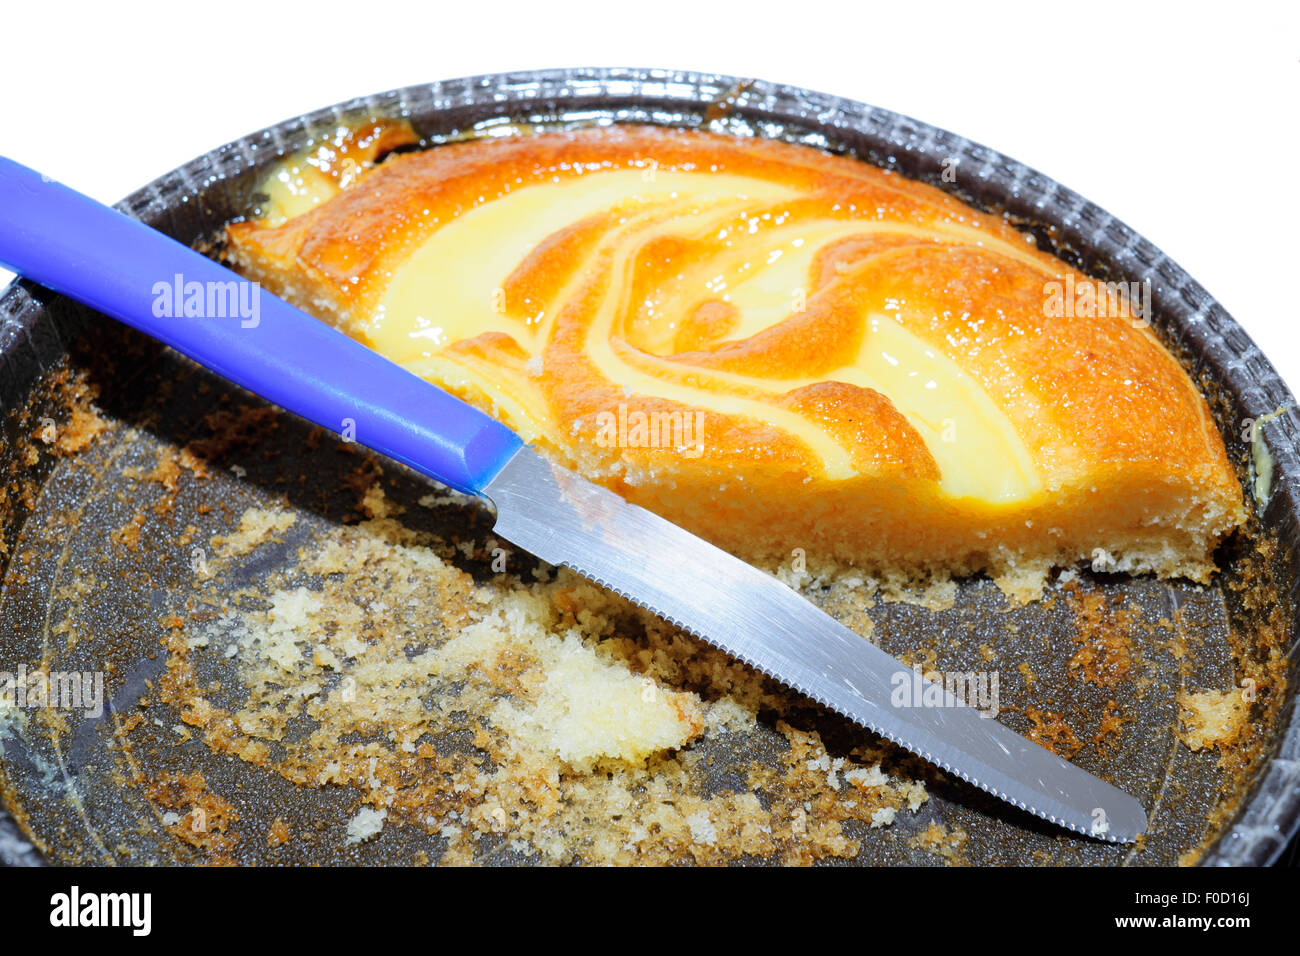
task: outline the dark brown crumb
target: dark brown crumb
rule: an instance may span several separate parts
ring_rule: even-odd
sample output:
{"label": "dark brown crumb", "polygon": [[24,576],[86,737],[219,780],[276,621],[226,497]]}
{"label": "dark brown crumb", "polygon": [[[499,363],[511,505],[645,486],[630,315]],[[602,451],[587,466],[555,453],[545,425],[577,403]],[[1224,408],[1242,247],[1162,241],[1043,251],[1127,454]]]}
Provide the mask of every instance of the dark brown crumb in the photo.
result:
{"label": "dark brown crumb", "polygon": [[1060,714],[1044,710],[1031,705],[1025,708],[1024,712],[1031,722],[1032,726],[1027,735],[1030,739],[1067,760],[1077,754],[1082,745],[1074,731]]}

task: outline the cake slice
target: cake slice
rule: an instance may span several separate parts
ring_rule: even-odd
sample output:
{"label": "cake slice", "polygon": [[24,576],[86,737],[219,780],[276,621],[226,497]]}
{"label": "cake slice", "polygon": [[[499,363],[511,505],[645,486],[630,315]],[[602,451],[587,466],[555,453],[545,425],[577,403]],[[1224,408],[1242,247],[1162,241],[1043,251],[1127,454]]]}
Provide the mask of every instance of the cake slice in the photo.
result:
{"label": "cake slice", "polygon": [[334,157],[299,158],[269,180],[265,217],[228,228],[228,256],[239,270],[402,365],[499,418],[556,460],[748,560],[769,565],[801,556],[882,573],[987,573],[1009,579],[1084,560],[1099,568],[1208,580],[1217,543],[1245,520],[1242,492],[1205,400],[1148,326],[1142,291],[1098,284],[1042,252],[1013,228],[934,189],[857,161],[786,143],[653,127],[617,126],[476,140],[371,160],[404,137],[389,130],[352,150],[345,183]]}

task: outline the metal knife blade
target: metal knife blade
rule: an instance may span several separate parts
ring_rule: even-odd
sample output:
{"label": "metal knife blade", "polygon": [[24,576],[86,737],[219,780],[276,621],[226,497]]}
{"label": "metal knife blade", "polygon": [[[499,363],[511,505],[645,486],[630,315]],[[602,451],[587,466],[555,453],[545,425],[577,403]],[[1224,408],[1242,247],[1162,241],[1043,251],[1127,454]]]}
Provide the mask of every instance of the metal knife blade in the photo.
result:
{"label": "metal knife blade", "polygon": [[497,509],[496,534],[554,565],[563,565],[620,594],[797,691],[1001,799],[1062,827],[1110,842],[1131,842],[1147,827],[1143,807],[1129,795],[1010,730],[933,684],[944,697],[944,706],[894,706],[890,696],[901,675],[913,680],[913,671],[820,610],[778,580],[650,512],[550,462],[526,446],[518,451],[483,491]]}

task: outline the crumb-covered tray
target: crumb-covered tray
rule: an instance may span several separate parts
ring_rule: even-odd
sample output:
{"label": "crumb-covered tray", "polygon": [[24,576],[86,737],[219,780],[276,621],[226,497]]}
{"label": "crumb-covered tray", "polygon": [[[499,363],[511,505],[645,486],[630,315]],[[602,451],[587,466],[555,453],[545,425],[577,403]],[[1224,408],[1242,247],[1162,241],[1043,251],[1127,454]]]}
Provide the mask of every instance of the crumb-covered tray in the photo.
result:
{"label": "crumb-covered tray", "polygon": [[[499,548],[485,510],[235,389],[173,353],[50,292],[19,282],[0,297],[0,399],[4,407],[0,672],[78,673],[101,679],[105,709],[0,706],[0,862],[452,863],[691,862],[984,864],[1267,863],[1282,849],[1300,814],[1300,730],[1294,722],[1298,416],[1285,385],[1234,321],[1182,270],[1108,214],[1024,166],[965,139],[859,103],[769,83],[655,70],[561,70],[460,79],[372,96],[294,119],[215,150],[132,195],[121,207],[174,237],[210,250],[223,225],[256,209],[258,181],[276,161],[368,117],[405,117],[430,147],[511,124],[656,123],[786,139],[853,156],[935,185],[1009,220],[1066,261],[1103,280],[1152,281],[1155,328],[1207,395],[1255,514],[1248,529],[1224,546],[1212,586],[1071,569],[1054,577],[1041,600],[1016,603],[983,578],[900,598],[863,576],[786,574],[810,599],[902,660],[942,672],[997,672],[999,719],[1134,794],[1147,809],[1151,830],[1136,846],[1107,845],[1058,831],[946,776],[586,582]],[[598,759],[601,712],[594,699],[650,721],[659,705],[689,713],[699,730],[686,745],[630,761]]]}

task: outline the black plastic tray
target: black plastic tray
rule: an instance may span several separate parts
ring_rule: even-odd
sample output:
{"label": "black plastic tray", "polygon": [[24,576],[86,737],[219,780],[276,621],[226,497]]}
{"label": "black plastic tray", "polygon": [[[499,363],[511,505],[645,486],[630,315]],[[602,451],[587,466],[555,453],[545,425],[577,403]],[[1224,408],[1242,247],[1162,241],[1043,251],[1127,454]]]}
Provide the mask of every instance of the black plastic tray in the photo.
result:
{"label": "black plastic tray", "polygon": [[[1272,582],[1290,617],[1288,695],[1250,793],[1201,862],[1216,864],[1265,864],[1278,858],[1300,822],[1300,725],[1297,721],[1294,599],[1300,579],[1296,544],[1300,537],[1300,417],[1286,385],[1236,322],[1176,264],[1114,217],[1046,177],[988,148],[903,116],[840,98],[781,85],[714,75],[642,69],[565,69],[474,77],[414,87],[353,100],[282,123],[211,151],[130,196],[118,207],[187,244],[212,240],[224,224],[247,214],[256,205],[255,184],[267,166],[341,123],[370,116],[405,116],[430,144],[460,137],[493,117],[556,124],[620,121],[710,127],[738,134],[776,137],[850,155],[948,190],[978,207],[1006,215],[1047,249],[1097,277],[1129,281],[1152,280],[1157,330],[1206,390],[1232,455],[1239,464],[1247,457],[1238,434],[1241,420],[1289,409],[1264,431],[1274,463],[1273,490],[1257,532],[1278,543]],[[15,411],[33,405],[47,371],[57,367],[90,338],[87,311],[27,283],[17,283],[0,295],[0,405],[7,413],[0,462],[11,484],[24,469],[16,455]],[[11,818],[0,814],[0,863],[40,863],[39,856]],[[3,533],[5,565],[30,515],[22,503],[10,507]],[[0,642],[20,639],[21,613],[8,620],[0,614]],[[34,512],[63,506],[55,495],[37,497]],[[1143,592],[1137,582],[1135,601],[1167,601],[1167,593]],[[959,159],[958,183],[944,182],[943,169]],[[38,486],[49,476],[34,474]]]}

